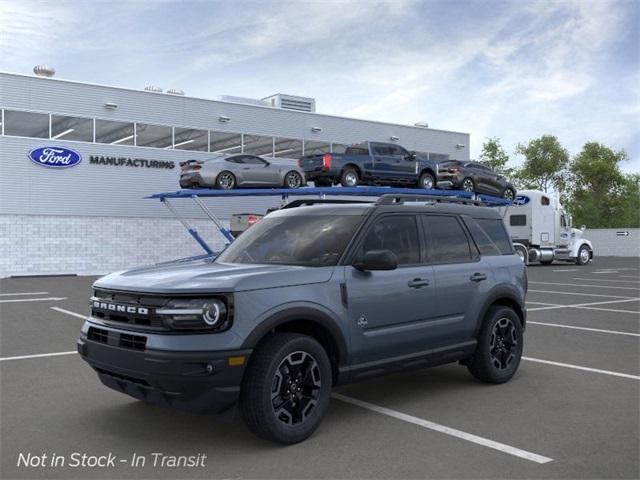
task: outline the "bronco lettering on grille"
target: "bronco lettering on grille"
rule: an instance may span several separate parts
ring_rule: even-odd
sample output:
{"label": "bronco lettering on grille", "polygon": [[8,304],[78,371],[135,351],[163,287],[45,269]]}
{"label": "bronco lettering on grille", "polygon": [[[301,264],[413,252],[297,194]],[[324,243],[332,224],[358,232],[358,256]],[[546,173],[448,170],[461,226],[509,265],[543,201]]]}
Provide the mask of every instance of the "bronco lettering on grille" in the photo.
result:
{"label": "bronco lettering on grille", "polygon": [[149,315],[149,309],[145,307],[141,307],[126,305],[122,305],[104,302],[98,301],[93,301],[93,307],[98,309],[111,311],[121,313],[125,313],[143,315]]}

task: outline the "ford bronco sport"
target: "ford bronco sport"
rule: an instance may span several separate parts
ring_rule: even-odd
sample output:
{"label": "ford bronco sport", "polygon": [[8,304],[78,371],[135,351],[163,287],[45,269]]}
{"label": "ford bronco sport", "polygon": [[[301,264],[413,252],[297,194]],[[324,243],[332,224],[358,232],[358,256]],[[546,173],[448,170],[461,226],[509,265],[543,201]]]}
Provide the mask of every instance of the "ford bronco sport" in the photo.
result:
{"label": "ford bronco sport", "polygon": [[229,246],[219,256],[175,262],[110,274],[95,282],[90,314],[78,339],[78,350],[106,386],[142,400],[197,412],[220,412],[236,405],[250,430],[264,438],[287,444],[303,441],[317,428],[328,407],[332,386],[394,371],[460,361],[479,380],[494,383],[506,382],[516,373],[522,355],[525,320],[526,268],[514,251],[499,214],[494,209],[476,205],[384,195],[376,202],[288,207],[269,214]]}

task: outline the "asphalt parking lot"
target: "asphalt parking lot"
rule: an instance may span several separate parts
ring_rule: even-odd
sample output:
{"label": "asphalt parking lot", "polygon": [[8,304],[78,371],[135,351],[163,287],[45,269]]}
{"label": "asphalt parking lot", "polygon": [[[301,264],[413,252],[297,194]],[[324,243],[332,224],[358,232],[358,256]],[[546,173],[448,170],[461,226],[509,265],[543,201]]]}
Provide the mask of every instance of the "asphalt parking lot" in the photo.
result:
{"label": "asphalt parking lot", "polygon": [[[525,335],[525,357],[515,378],[506,385],[490,386],[475,381],[462,366],[452,365],[383,377],[339,388],[320,430],[306,442],[290,447],[274,446],[251,435],[238,418],[219,418],[187,414],[145,404],[106,388],[74,351],[76,338],[86,312],[92,277],[9,278],[0,281],[0,398],[1,478],[492,478],[639,478],[640,308],[640,258],[598,258],[586,267],[564,264],[529,267],[528,326]],[[193,456],[206,454],[204,466],[152,466],[152,453]],[[71,467],[72,453],[116,456],[115,466]],[[47,454],[46,466],[17,466],[21,455],[34,457]],[[49,466],[56,454],[67,459],[65,466]],[[145,467],[132,465],[133,454],[147,459]]]}

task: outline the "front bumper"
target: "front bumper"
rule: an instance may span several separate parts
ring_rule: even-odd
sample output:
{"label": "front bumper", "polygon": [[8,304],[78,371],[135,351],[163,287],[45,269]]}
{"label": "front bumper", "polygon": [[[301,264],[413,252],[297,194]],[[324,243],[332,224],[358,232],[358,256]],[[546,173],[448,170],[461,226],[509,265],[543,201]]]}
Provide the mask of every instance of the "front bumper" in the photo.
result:
{"label": "front bumper", "polygon": [[[155,350],[135,350],[89,340],[83,332],[77,342],[77,350],[82,357],[96,372],[104,385],[120,392],[151,403],[169,406],[182,410],[200,413],[220,413],[234,405],[238,401],[243,373],[252,350],[244,350],[200,352],[190,352]],[[242,365],[230,366],[229,357],[245,357]]]}

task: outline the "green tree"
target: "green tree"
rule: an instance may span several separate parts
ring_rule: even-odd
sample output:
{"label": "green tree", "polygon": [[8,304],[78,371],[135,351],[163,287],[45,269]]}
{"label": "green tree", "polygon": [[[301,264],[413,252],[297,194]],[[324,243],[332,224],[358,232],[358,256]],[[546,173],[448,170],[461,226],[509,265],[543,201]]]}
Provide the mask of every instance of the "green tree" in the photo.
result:
{"label": "green tree", "polygon": [[482,147],[482,151],[479,157],[479,161],[499,173],[508,177],[513,176],[514,169],[507,166],[510,159],[508,155],[502,146],[499,138],[494,137],[492,138],[487,138]]}
{"label": "green tree", "polygon": [[537,188],[546,192],[553,186],[557,191],[561,191],[565,188],[566,180],[565,176],[567,167],[569,160],[569,154],[567,150],[563,148],[556,137],[551,135],[543,135],[542,137],[531,140],[526,144],[518,144],[515,152],[526,157],[522,168],[518,170],[517,175],[519,183]]}
{"label": "green tree", "polygon": [[640,223],[640,194],[638,190],[639,175],[623,175],[618,164],[628,158],[623,150],[615,151],[608,147],[596,142],[590,142],[585,144],[579,154],[575,156],[570,166],[570,185],[567,204],[576,225],[584,224],[592,228],[637,227]]}

